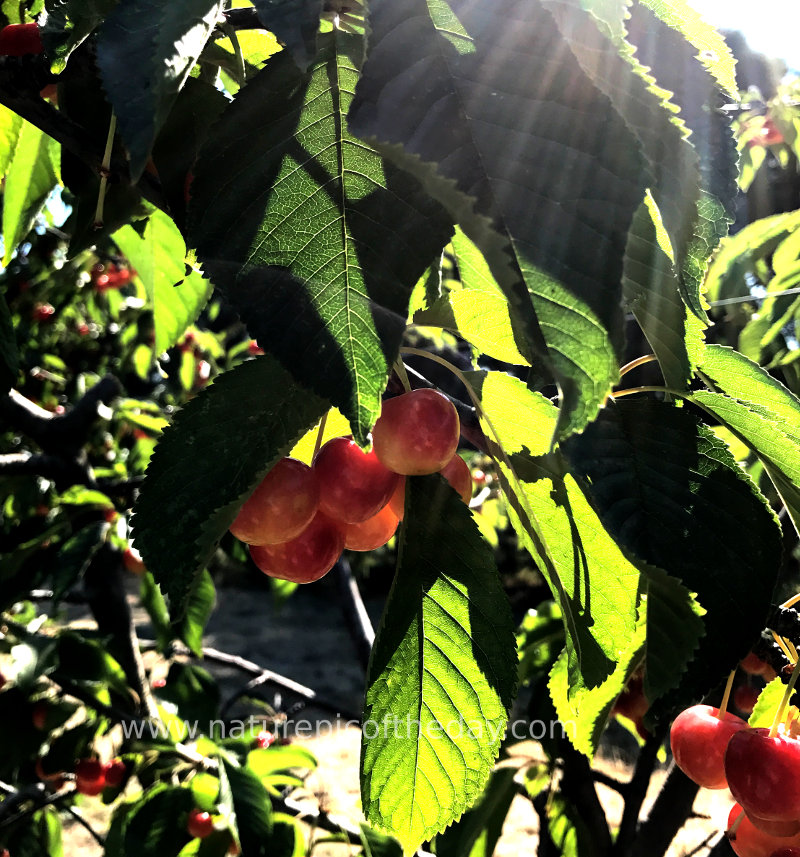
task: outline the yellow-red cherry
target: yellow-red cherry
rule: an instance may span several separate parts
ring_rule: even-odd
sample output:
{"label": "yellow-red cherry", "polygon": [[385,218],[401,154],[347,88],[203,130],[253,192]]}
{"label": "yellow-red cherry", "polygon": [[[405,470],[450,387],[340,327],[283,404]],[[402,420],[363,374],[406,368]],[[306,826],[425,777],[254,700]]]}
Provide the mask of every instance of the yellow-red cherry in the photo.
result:
{"label": "yellow-red cherry", "polygon": [[255,545],[276,544],[289,541],[299,535],[310,523],[316,513],[319,503],[319,492],[315,476],[310,467],[301,461],[290,458],[283,458],[271,469],[241,508],[230,529],[235,536],[246,543]]}
{"label": "yellow-red cherry", "polygon": [[203,839],[209,836],[214,830],[214,824],[211,815],[207,812],[202,811],[198,809],[193,809],[189,814],[187,821],[187,831],[189,835],[195,838]]}
{"label": "yellow-red cherry", "polygon": [[371,551],[386,544],[396,531],[400,519],[388,504],[374,516],[363,523],[345,525],[345,548],[356,551]]}
{"label": "yellow-red cherry", "polygon": [[[465,461],[458,455],[454,455],[450,461],[438,472],[445,477],[451,486],[460,496],[465,503],[469,505],[472,495],[472,480],[469,468]],[[405,508],[405,477],[401,477],[397,487],[389,501],[389,505],[399,520],[403,520]]]}
{"label": "yellow-red cherry", "polygon": [[[778,837],[760,830],[755,826],[739,804],[734,804],[728,816],[727,835],[731,846],[737,857],[770,857],[778,850],[782,848],[795,848],[800,847],[800,833],[790,837]],[[731,830],[738,820],[738,825],[733,833]]]}
{"label": "yellow-red cherry", "polygon": [[748,729],[747,722],[728,711],[720,720],[718,708],[707,705],[695,705],[681,712],[672,724],[670,735],[670,743],[675,763],[688,777],[701,786],[712,789],[721,789],[727,786],[725,757],[726,749],[733,736]]}
{"label": "yellow-red cherry", "polygon": [[95,796],[102,792],[106,784],[105,771],[105,767],[99,759],[93,758],[87,758],[79,761],[76,765],[75,771],[76,785],[76,790],[81,793],[88,796]]}
{"label": "yellow-red cherry", "polygon": [[332,519],[348,524],[361,523],[373,517],[387,504],[397,485],[399,477],[380,462],[374,450],[366,453],[349,437],[338,437],[330,440],[320,449],[314,459],[313,468],[319,487],[320,509]]}
{"label": "yellow-red cherry", "polygon": [[778,734],[770,738],[768,729],[747,729],[736,733],[729,741],[724,760],[725,771],[729,787],[734,797],[748,813],[768,821],[791,821],[800,818],[800,741]]}
{"label": "yellow-red cherry", "polygon": [[106,764],[104,773],[106,784],[111,787],[118,787],[125,779],[127,775],[127,767],[121,759],[115,759]]}
{"label": "yellow-red cherry", "polygon": [[414,390],[383,402],[381,415],[373,428],[373,441],[375,452],[382,463],[392,471],[405,475],[423,475],[439,471],[450,461],[456,451],[460,435],[460,424],[456,408],[442,393],[431,389]]}
{"label": "yellow-red cherry", "polygon": [[277,545],[250,545],[250,554],[255,564],[268,576],[300,583],[308,583],[316,581],[329,572],[343,551],[345,539],[342,529],[322,512],[318,512],[306,529],[292,540]]}

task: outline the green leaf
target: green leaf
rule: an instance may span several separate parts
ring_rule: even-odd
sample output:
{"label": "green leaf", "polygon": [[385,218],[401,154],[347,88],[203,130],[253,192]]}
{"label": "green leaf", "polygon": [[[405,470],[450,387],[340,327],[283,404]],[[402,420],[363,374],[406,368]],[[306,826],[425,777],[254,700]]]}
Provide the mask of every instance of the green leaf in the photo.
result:
{"label": "green leaf", "polygon": [[116,0],[46,0],[47,13],[41,33],[46,53],[51,62],[51,67],[54,73],[61,73],[65,68],[70,55],[97,27],[116,4]]}
{"label": "green leaf", "polygon": [[306,857],[307,853],[306,837],[300,822],[294,817],[281,813],[274,813],[272,831],[270,843],[270,857]]}
{"label": "green leaf", "polygon": [[208,561],[245,500],[268,470],[330,406],[300,386],[273,360],[266,356],[245,362],[222,376],[188,403],[161,437],[148,467],[146,478],[134,508],[133,524],[136,547],[169,600],[173,619],[182,615],[193,580]]}
{"label": "green leaf", "polygon": [[687,307],[681,296],[670,242],[660,223],[660,214],[650,193],[638,210],[628,236],[623,279],[623,291],[626,303],[634,315],[657,358],[667,386],[677,390],[685,389],[703,355],[705,325]]}
{"label": "green leaf", "polygon": [[560,606],[568,634],[567,645],[570,655],[570,692],[584,685],[589,689],[601,684],[613,673],[617,661],[625,655],[636,624],[639,580],[639,570],[630,562],[604,528],[585,493],[568,470],[567,463],[560,451],[548,452],[558,413],[552,403],[511,376],[493,372],[470,374],[485,413],[484,433],[502,446],[498,463],[512,523],[523,546],[530,551]]}
{"label": "green leaf", "polygon": [[700,372],[720,393],[697,391],[692,396],[693,400],[716,416],[756,453],[763,462],[796,527],[800,532],[800,400],[778,381],[756,364],[737,352],[725,347],[715,345],[708,347]]}
{"label": "green leaf", "polygon": [[185,613],[176,625],[177,636],[182,640],[195,656],[202,657],[203,637],[205,627],[216,603],[216,591],[212,577],[207,570],[203,570],[200,575],[196,578],[187,598]]}
{"label": "green leaf", "polygon": [[160,355],[178,341],[204,308],[211,294],[211,284],[197,272],[186,273],[186,246],[180,232],[170,217],[161,211],[156,211],[149,218],[143,234],[131,225],[125,226],[113,234],[112,239],[135,269],[145,288],[148,298],[153,303],[155,335],[154,353]]}
{"label": "green leaf", "polygon": [[[633,556],[673,576],[696,597],[707,612],[704,618],[706,633],[677,690],[664,701],[692,702],[706,694],[744,655],[763,626],[780,563],[781,548],[780,530],[766,501],[721,441],[688,409],[647,399],[614,402],[583,434],[564,445],[575,474],[582,477],[605,529]],[[650,691],[669,689],[680,675],[682,664],[675,661],[690,654],[697,640],[697,611],[688,595],[658,573],[650,572],[648,576],[648,647],[648,660],[655,665],[674,659],[668,673],[649,676]],[[654,607],[658,608],[658,635],[650,635]],[[676,622],[669,618],[677,609]]]}
{"label": "green leaf", "polygon": [[57,172],[58,144],[34,125],[24,122],[20,130],[18,142],[6,174],[3,197],[3,228],[4,250],[2,265],[7,266],[19,243],[26,237],[46,200],[58,180]]}
{"label": "green leaf", "polygon": [[103,545],[108,527],[104,522],[97,522],[88,525],[80,530],[63,544],[58,551],[58,558],[54,565],[52,577],[53,593],[53,600],[56,605],[67,591],[79,580],[86,570],[98,549]]}
{"label": "green leaf", "polygon": [[135,854],[139,857],[164,857],[175,854],[189,841],[185,823],[188,812],[193,808],[192,792],[187,788],[156,785],[144,793],[143,798],[127,816],[124,831],[124,854]]}
{"label": "green leaf", "polygon": [[132,176],[136,181],[143,172],[158,131],[164,123],[177,96],[208,39],[224,7],[222,0],[173,0],[167,4],[153,0],[120,0],[101,26],[97,44],[97,60],[105,89],[117,117],[119,131],[130,155]]}
{"label": "green leaf", "polygon": [[362,823],[359,825],[361,842],[363,847],[363,857],[403,857],[402,847],[398,841],[392,837],[387,836],[377,831]]}
{"label": "green leaf", "polygon": [[464,814],[461,819],[436,838],[436,857],[492,857],[513,799],[517,792],[517,786],[514,779],[517,772],[515,768],[501,768],[494,770],[478,803]]}
{"label": "green leaf", "polygon": [[358,75],[363,46],[361,37],[332,33],[321,38],[322,49],[308,73],[302,73],[285,51],[274,56],[240,93],[207,144],[195,171],[190,209],[190,235],[207,272],[224,291],[255,339],[304,384],[339,407],[351,422],[356,439],[363,444],[379,412],[381,397],[406,324],[410,295],[419,277],[448,240],[452,227],[443,210],[424,194],[416,181],[384,161],[368,147],[347,133],[344,119]]}
{"label": "green leaf", "polygon": [[707,297],[712,303],[730,298],[749,296],[750,292],[746,276],[753,273],[759,260],[769,258],[781,243],[800,228],[800,210],[764,218],[748,225],[735,235],[725,239],[720,245],[709,268],[706,280]]}
{"label": "green leaf", "polygon": [[190,664],[174,661],[170,667],[165,686],[159,690],[159,696],[175,705],[177,716],[187,724],[211,724],[219,715],[220,691],[215,679],[203,668]]}
{"label": "green leaf", "polygon": [[646,171],[640,148],[629,128],[585,75],[549,13],[538,3],[411,0],[402,4],[386,0],[373,0],[369,7],[369,52],[350,115],[350,128],[422,179],[428,192],[443,203],[482,253],[509,301],[519,349],[530,360],[535,349],[557,375],[563,398],[559,435],[578,430],[593,418],[617,377],[623,320],[620,307],[622,263],[627,231],[643,195]]}
{"label": "green leaf", "polygon": [[361,758],[362,801],[367,822],[392,833],[407,852],[446,827],[466,809],[481,792],[499,750],[515,688],[516,658],[510,610],[496,571],[492,550],[480,535],[467,507],[439,475],[407,478],[406,513],[401,534],[398,567],[373,650],[368,676]]}
{"label": "green leaf", "polygon": [[317,760],[311,752],[299,745],[274,745],[268,748],[251,750],[247,758],[247,765],[261,780],[277,772],[299,769],[310,771],[317,768]]}
{"label": "green leaf", "polygon": [[266,791],[257,776],[248,769],[235,766],[226,757],[221,757],[222,766],[229,782],[232,796],[233,812],[230,819],[241,843],[242,853],[254,857],[268,857],[271,853],[272,813],[271,804]]}
{"label": "green leaf", "polygon": [[535,609],[529,610],[524,617],[517,634],[517,643],[520,656],[519,669],[518,667],[520,684],[526,684],[538,678],[542,671],[550,669],[557,656],[564,647],[564,625],[562,613],[557,603],[553,601],[544,601]]}
{"label": "green leaf", "polygon": [[23,125],[23,119],[4,105],[0,105],[0,179],[5,177],[12,161],[17,148]]}
{"label": "green leaf", "polygon": [[770,728],[774,719],[775,715],[786,689],[785,683],[779,678],[775,678],[762,689],[748,721],[748,725],[753,728]]}
{"label": "green leaf", "polygon": [[19,368],[19,357],[12,319],[4,294],[0,291],[0,395],[5,395],[12,387],[16,385]]}
{"label": "green leaf", "polygon": [[414,319],[415,324],[444,327],[458,333],[484,354],[501,361],[519,365],[529,364],[517,347],[507,299],[496,282],[482,254],[461,229],[457,228],[452,241],[453,253],[461,280],[461,288],[452,288],[427,308],[416,313]]}
{"label": "green leaf", "polygon": [[314,58],[316,51],[316,41],[324,0],[252,0],[263,26],[277,36],[291,54],[294,60],[301,69],[306,69]]}
{"label": "green leaf", "polygon": [[140,589],[140,600],[148,615],[155,631],[158,648],[162,653],[166,653],[173,638],[171,631],[168,609],[162,594],[151,573],[147,570],[142,577]]}
{"label": "green leaf", "polygon": [[547,818],[549,835],[562,857],[594,857],[597,853],[596,844],[586,823],[572,802],[560,794],[555,794],[548,802],[548,811]]}

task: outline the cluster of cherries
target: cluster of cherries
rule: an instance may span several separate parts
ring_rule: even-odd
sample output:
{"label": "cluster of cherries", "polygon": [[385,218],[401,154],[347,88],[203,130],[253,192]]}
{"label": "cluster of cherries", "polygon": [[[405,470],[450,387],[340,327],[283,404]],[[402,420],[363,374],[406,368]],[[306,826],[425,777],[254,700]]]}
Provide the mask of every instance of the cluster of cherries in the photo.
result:
{"label": "cluster of cherries", "polygon": [[92,267],[91,274],[91,278],[94,288],[101,293],[114,289],[120,288],[129,282],[133,273],[128,267],[118,267],[113,261],[106,264],[99,262]]}
{"label": "cluster of cherries", "polygon": [[[671,727],[670,742],[675,763],[691,779],[700,786],[711,789],[729,788],[736,802],[730,811],[726,834],[735,853],[741,857],[800,857],[800,724],[794,721],[783,724],[783,704],[772,728],[751,728],[747,722],[724,708],[720,709],[707,705],[695,705],[680,713]],[[776,676],[771,667],[751,654],[742,662],[746,670],[770,680]]]}
{"label": "cluster of cherries", "polygon": [[441,473],[467,504],[471,498],[472,480],[468,465],[456,454],[460,433],[459,417],[453,404],[439,391],[419,388],[385,401],[372,433],[373,449],[366,453],[349,437],[337,437],[324,444],[316,454],[311,467],[293,458],[283,458],[273,467],[242,507],[230,529],[236,537],[249,544],[252,560],[267,575],[300,583],[317,581],[333,567],[343,550],[371,551],[389,542],[404,514],[405,476]]}

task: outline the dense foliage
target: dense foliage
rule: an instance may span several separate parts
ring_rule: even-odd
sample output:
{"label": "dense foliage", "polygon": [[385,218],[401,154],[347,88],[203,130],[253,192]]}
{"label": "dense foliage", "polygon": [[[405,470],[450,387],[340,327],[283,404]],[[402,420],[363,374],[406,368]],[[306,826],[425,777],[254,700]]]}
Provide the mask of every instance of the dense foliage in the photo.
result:
{"label": "dense foliage", "polygon": [[[800,312],[800,215],[794,210],[756,221],[727,239],[741,185],[800,158],[797,84],[787,83],[773,103],[739,107],[733,59],[724,41],[683,2],[566,0],[346,0],[173,0],[36,0],[1,6],[9,24],[39,23],[0,59],[0,165],[4,178],[0,337],[0,475],[2,562],[0,569],[0,724],[13,739],[0,757],[0,843],[14,856],[61,853],[59,809],[92,791],[74,765],[111,746],[125,773],[96,787],[113,811],[105,855],[289,857],[308,849],[291,794],[315,759],[299,746],[269,743],[258,724],[233,737],[207,728],[198,739],[186,725],[219,717],[219,688],[198,660],[215,595],[212,572],[249,560],[228,529],[253,489],[287,453],[309,462],[321,440],[347,434],[366,447],[384,401],[408,385],[442,387],[457,406],[464,451],[500,486],[470,510],[437,475],[408,476],[393,580],[368,667],[361,763],[362,824],[337,833],[370,855],[431,850],[438,855],[491,855],[514,793],[526,793],[540,817],[540,855],[662,854],[689,809],[670,824],[638,822],[643,795],[670,722],[681,709],[710,695],[757,642],[777,594],[793,584],[800,513],[800,382],[796,323]],[[614,713],[644,740],[621,825],[612,836],[588,766]],[[497,531],[506,519],[551,593],[516,626],[497,566]],[[170,666],[165,679],[151,687],[126,601],[125,566],[141,574],[141,598],[157,634],[152,646]],[[538,760],[495,767],[519,733],[504,734],[519,690],[514,725],[543,726]],[[59,604],[85,600],[97,628],[64,624]],[[131,736],[130,726],[160,722],[161,734]],[[273,595],[284,599],[294,586],[273,580]]]}

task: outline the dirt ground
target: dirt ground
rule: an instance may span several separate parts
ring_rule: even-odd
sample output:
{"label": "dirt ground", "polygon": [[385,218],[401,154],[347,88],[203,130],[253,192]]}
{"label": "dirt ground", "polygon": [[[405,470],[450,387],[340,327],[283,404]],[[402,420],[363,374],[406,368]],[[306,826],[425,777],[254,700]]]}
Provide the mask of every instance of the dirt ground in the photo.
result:
{"label": "dirt ground", "polygon": [[[345,718],[361,711],[365,676],[340,611],[333,586],[304,587],[276,611],[268,591],[233,586],[218,589],[218,603],[207,630],[205,645],[242,657],[314,689],[320,697],[328,699]],[[293,737],[316,755],[320,766],[306,779],[304,801],[356,822],[361,819],[358,774],[360,732],[355,726],[333,730],[328,725],[332,714],[310,706],[294,715],[314,725],[301,727],[313,734]],[[709,848],[696,848],[724,825],[732,800],[727,792],[702,791],[695,808],[696,818],[690,819],[670,850],[669,857],[705,856]],[[517,796],[508,815],[494,857],[535,857],[538,819],[529,801]],[[65,856],[70,857],[100,857],[102,850],[79,824],[72,822],[65,826]],[[221,684],[223,701],[241,689],[249,678],[233,667],[205,662]],[[605,772],[622,781],[630,776],[629,765],[612,751],[598,762]],[[621,796],[600,785],[601,797],[612,825],[620,820],[622,808]],[[103,831],[108,821],[97,801],[87,800],[81,810]],[[344,857],[353,850],[339,844],[314,847],[314,857]],[[135,609],[137,631],[143,640],[153,637],[145,612]],[[512,754],[524,758],[536,758],[536,744],[530,742],[515,746]],[[657,792],[665,774],[663,770],[654,775],[645,811]],[[376,600],[366,604],[375,625],[378,621],[382,604]],[[230,716],[243,716],[248,709],[233,707]],[[276,702],[290,703],[297,699],[290,694]]]}

